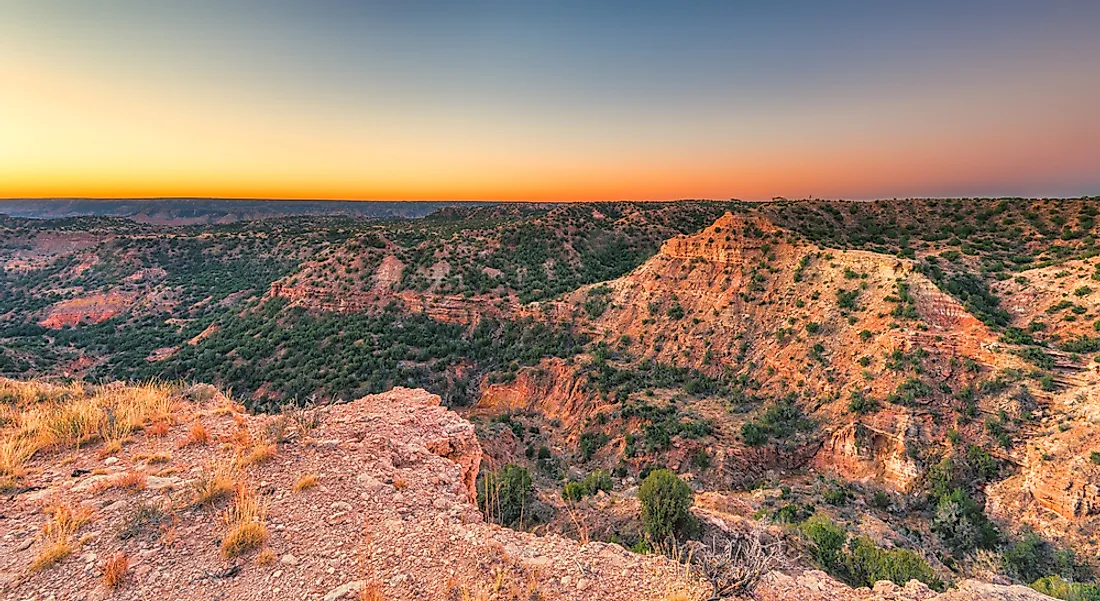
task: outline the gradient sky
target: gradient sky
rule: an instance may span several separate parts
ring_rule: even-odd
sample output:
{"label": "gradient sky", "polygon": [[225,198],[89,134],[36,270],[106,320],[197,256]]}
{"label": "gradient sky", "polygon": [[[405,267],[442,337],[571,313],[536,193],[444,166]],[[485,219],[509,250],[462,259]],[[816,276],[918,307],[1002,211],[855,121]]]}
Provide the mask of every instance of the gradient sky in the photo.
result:
{"label": "gradient sky", "polygon": [[300,198],[545,200],[808,197],[853,198],[984,195],[1100,195],[1100,1],[747,2],[401,1],[387,3],[311,1],[0,0],[0,197],[78,196],[83,197],[203,196]]}

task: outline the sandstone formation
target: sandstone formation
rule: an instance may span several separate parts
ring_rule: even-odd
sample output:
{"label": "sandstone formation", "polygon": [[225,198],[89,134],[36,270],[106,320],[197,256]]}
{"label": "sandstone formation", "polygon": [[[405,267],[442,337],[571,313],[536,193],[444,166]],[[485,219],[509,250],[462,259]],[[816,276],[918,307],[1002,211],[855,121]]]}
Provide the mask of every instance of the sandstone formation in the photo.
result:
{"label": "sandstone formation", "polygon": [[55,304],[50,308],[47,316],[38,323],[44,327],[56,329],[66,326],[73,326],[83,323],[98,323],[116,316],[133,302],[133,295],[117,293],[96,294],[64,301]]}

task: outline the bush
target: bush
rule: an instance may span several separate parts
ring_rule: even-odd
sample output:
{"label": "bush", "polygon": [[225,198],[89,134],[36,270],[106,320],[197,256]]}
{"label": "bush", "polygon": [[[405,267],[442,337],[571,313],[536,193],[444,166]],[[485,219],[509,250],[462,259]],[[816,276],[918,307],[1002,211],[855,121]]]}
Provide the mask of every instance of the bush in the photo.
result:
{"label": "bush", "polygon": [[881,549],[870,538],[861,536],[856,538],[850,543],[848,552],[845,557],[845,563],[850,585],[873,587],[876,581],[889,580],[900,586],[904,586],[909,580],[919,580],[934,589],[943,589],[943,584],[924,557],[912,551],[904,549]]}
{"label": "bush", "polygon": [[1050,574],[1054,560],[1054,550],[1049,543],[1033,533],[1028,533],[1004,550],[1002,554],[1006,567],[1019,579],[1025,582],[1032,582]]}
{"label": "bush", "polygon": [[878,404],[876,400],[865,395],[862,392],[853,390],[850,395],[850,399],[848,407],[851,412],[859,414],[864,414],[873,412],[877,410]]}
{"label": "bush", "polygon": [[532,481],[527,469],[510,463],[496,472],[488,472],[478,483],[477,489],[479,506],[487,517],[503,525],[512,525],[521,521],[533,490]]}
{"label": "bush", "polygon": [[1049,596],[1067,601],[1100,601],[1100,586],[1085,583],[1069,582],[1056,575],[1039,578],[1029,586],[1033,589]]}
{"label": "bush", "polygon": [[768,435],[761,426],[754,422],[747,422],[742,425],[741,434],[743,441],[750,446],[758,446],[767,441]]}
{"label": "bush", "polygon": [[607,444],[610,440],[607,434],[600,432],[585,432],[580,436],[579,443],[579,450],[584,461],[590,460],[597,450]]}
{"label": "bush", "polygon": [[814,515],[801,524],[800,530],[811,542],[815,562],[830,573],[835,575],[841,571],[844,547],[847,542],[848,536],[842,527],[823,515]]}
{"label": "bush", "polygon": [[565,485],[563,489],[563,499],[574,501],[578,501],[588,496],[594,495],[600,491],[611,492],[613,485],[610,474],[604,470],[596,470],[586,476],[583,480],[576,482],[570,482]]}
{"label": "bush", "polygon": [[844,528],[821,514],[813,516],[800,526],[800,530],[811,542],[815,561],[829,573],[855,587],[864,586],[870,587],[880,580],[889,580],[902,586],[910,580],[916,579],[937,590],[942,590],[943,584],[926,560],[919,554],[908,550],[879,548],[869,537],[861,536],[850,540]]}
{"label": "bush", "polygon": [[979,548],[992,548],[998,541],[999,535],[995,527],[984,514],[981,507],[961,489],[957,488],[950,493],[939,498],[931,525],[932,531],[951,548],[957,552],[969,552]]}
{"label": "bush", "polygon": [[665,469],[658,469],[651,472],[645,479],[640,487],[638,496],[642,506],[642,520],[644,529],[651,540],[659,542],[693,530],[694,522],[690,512],[694,499],[693,491],[672,471]]}
{"label": "bush", "polygon": [[784,438],[800,431],[811,430],[814,426],[813,422],[804,415],[799,406],[795,404],[793,394],[769,406],[757,420],[743,424],[741,430],[741,434],[745,443],[751,446],[758,446],[764,443],[770,438]]}

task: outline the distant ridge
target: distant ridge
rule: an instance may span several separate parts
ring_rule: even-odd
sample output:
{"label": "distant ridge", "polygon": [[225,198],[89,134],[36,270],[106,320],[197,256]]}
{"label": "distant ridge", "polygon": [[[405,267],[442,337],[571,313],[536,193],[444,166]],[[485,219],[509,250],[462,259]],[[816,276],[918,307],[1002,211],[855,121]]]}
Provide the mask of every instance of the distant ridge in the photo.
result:
{"label": "distant ridge", "polygon": [[142,223],[176,225],[220,224],[288,216],[342,216],[389,219],[422,217],[443,208],[481,206],[494,203],[470,201],[360,201],[338,200],[291,200],[183,198],[91,199],[85,198],[60,198],[56,199],[0,199],[0,213],[15,217],[46,219],[92,216],[129,218]]}

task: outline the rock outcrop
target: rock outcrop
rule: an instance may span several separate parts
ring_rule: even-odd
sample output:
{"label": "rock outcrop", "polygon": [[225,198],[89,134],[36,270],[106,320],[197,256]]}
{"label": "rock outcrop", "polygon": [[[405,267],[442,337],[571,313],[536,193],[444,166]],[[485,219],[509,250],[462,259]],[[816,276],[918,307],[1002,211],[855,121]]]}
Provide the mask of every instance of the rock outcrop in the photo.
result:
{"label": "rock outcrop", "polygon": [[[919,480],[924,471],[906,454],[906,443],[910,436],[910,424],[913,418],[910,414],[893,415],[896,419],[891,429],[877,428],[862,422],[849,423],[829,433],[821,449],[815,458],[815,467],[837,473],[848,480],[870,482],[888,485],[900,491],[910,491]],[[878,414],[875,421],[880,423],[889,421],[884,414]]]}
{"label": "rock outcrop", "polygon": [[99,323],[113,317],[131,305],[135,299],[133,294],[107,293],[105,294],[96,294],[59,302],[49,308],[48,315],[39,322],[42,327],[57,329],[67,326],[74,326],[83,323]]}
{"label": "rock outcrop", "polygon": [[[55,453],[42,452],[28,463],[26,481],[5,503],[0,525],[0,598],[113,599],[325,599],[352,598],[358,590],[373,588],[387,600],[487,598],[594,599],[664,599],[669,592],[683,592],[690,600],[702,597],[702,585],[685,575],[682,567],[659,557],[634,555],[617,545],[578,542],[556,536],[538,536],[486,523],[476,505],[474,484],[482,454],[471,424],[441,406],[439,397],[420,390],[396,389],[346,404],[320,407],[315,414],[320,423],[287,439],[284,417],[246,415],[220,395],[201,405],[177,399],[169,432],[139,434],[119,451],[104,451],[102,444],[83,447],[62,464]],[[218,547],[226,533],[232,494],[211,504],[194,502],[199,485],[236,462],[231,479],[260,499],[267,536],[261,548],[228,558]],[[70,537],[71,551],[55,564],[35,571],[30,567],[52,544],[44,529],[51,516],[46,511],[60,503],[88,519]],[[100,582],[104,562],[121,551],[131,566],[120,589],[109,589]],[[249,447],[270,436],[280,440],[270,458],[248,460]],[[195,422],[207,429],[209,443],[186,442]],[[299,484],[304,476],[316,477],[316,486],[302,488]],[[136,473],[126,486],[112,484]]]}

